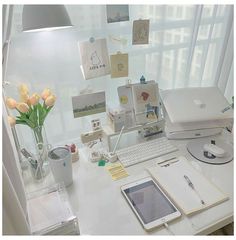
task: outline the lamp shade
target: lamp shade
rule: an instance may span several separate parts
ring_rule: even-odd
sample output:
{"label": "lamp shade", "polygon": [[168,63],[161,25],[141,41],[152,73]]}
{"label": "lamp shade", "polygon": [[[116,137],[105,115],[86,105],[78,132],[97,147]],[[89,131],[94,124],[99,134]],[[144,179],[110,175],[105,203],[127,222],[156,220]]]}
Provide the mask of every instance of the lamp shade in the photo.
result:
{"label": "lamp shade", "polygon": [[36,31],[48,29],[52,29],[66,27],[71,27],[72,25],[68,14],[64,5],[24,5],[23,10],[22,17],[22,21],[23,31]]}

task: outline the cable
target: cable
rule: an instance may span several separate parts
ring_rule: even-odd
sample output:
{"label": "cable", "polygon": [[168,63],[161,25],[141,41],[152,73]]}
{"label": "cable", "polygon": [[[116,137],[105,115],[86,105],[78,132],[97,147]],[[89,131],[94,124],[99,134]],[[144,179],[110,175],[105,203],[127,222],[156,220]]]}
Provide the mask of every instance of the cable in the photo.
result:
{"label": "cable", "polygon": [[172,234],[170,235],[175,235],[171,229],[170,229],[168,224],[165,222],[163,223],[165,227],[167,230],[168,231]]}

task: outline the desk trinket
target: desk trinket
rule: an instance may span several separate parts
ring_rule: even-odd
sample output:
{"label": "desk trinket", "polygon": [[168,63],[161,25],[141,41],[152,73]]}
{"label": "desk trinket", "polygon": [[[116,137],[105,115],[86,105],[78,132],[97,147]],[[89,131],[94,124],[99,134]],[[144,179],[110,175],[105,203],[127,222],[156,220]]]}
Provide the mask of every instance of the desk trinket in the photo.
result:
{"label": "desk trinket", "polygon": [[74,143],[70,145],[64,145],[70,149],[71,153],[72,162],[77,162],[75,161],[79,160],[79,152],[77,147]]}

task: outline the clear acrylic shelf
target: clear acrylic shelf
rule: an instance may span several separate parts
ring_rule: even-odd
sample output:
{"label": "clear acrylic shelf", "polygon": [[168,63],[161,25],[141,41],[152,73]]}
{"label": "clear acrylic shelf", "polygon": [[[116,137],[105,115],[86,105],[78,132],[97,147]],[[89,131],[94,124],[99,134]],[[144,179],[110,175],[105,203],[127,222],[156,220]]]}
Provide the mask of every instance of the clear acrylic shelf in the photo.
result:
{"label": "clear acrylic shelf", "polygon": [[[164,131],[164,128],[165,120],[162,118],[158,120],[157,121],[149,122],[145,124],[139,125],[137,125],[133,127],[126,129],[123,130],[123,135],[127,133],[129,133],[135,131],[139,131],[145,128],[151,127],[154,126],[158,126],[159,130],[160,133]],[[120,133],[120,131],[116,132],[115,133],[109,125],[107,125],[102,127],[104,135],[105,140],[106,138],[108,149],[108,151],[111,151],[111,138],[119,135]]]}

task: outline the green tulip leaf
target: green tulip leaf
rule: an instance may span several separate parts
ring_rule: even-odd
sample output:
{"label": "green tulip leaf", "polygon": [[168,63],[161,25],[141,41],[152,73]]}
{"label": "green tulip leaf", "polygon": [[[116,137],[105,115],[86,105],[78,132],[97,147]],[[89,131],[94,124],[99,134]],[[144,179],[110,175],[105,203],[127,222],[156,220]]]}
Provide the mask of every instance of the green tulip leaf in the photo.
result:
{"label": "green tulip leaf", "polygon": [[35,126],[37,126],[37,111],[32,110],[30,116],[29,115],[29,120],[34,123]]}
{"label": "green tulip leaf", "polygon": [[18,124],[29,125],[23,120],[16,119],[16,124]]}
{"label": "green tulip leaf", "polygon": [[24,116],[22,116],[21,119],[22,120],[26,122],[28,126],[32,127],[30,128],[35,128],[36,127],[34,123],[26,117]]}
{"label": "green tulip leaf", "polygon": [[40,104],[38,104],[38,108],[39,118],[39,125],[43,125],[43,123],[47,114],[47,112],[45,108]]}

